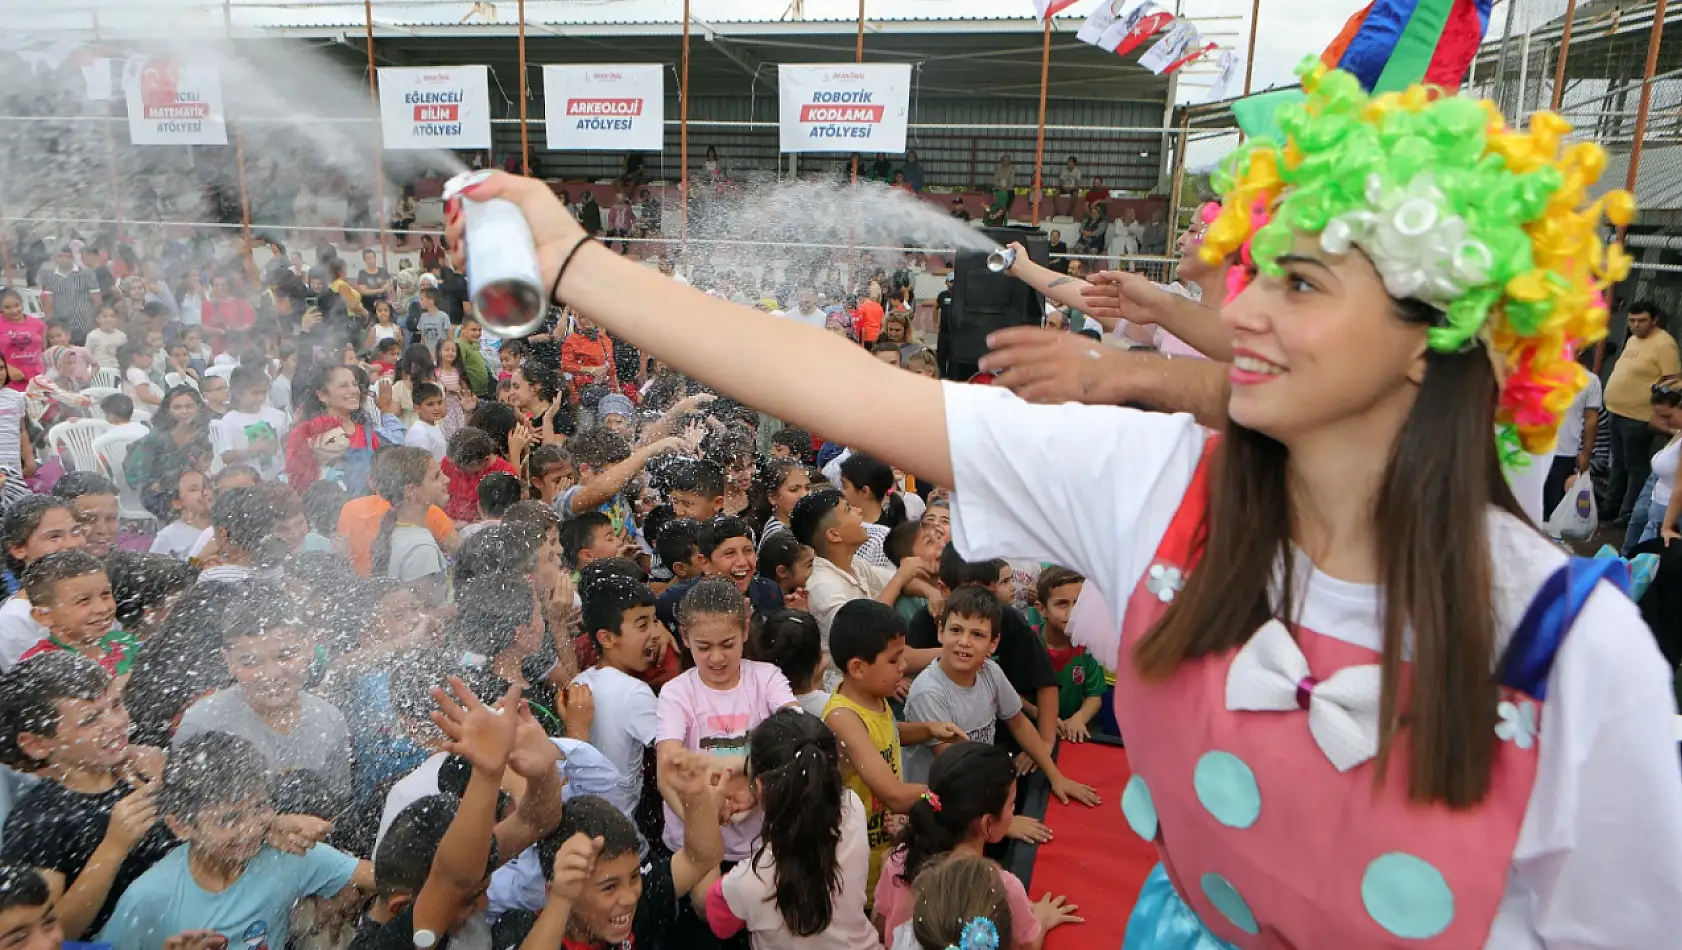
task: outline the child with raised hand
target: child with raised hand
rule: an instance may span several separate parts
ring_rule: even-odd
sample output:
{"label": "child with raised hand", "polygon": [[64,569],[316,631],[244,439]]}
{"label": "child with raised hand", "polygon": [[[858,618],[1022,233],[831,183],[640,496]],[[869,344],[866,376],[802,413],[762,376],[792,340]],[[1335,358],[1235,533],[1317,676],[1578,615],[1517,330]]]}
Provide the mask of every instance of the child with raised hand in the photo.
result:
{"label": "child with raised hand", "polygon": [[213,930],[236,946],[286,947],[293,905],[307,897],[336,897],[351,887],[373,890],[373,866],[321,843],[290,853],[268,845],[277,818],[272,800],[273,776],[262,754],[249,741],[223,733],[206,733],[174,748],[164,765],[158,808],[170,830],[184,842],[143,874],[124,892],[98,940],[126,950],[163,950],[167,936],[188,930]]}
{"label": "child with raised hand", "polygon": [[[985,848],[1006,838],[1014,817],[1017,777],[1009,752],[992,745],[978,742],[961,742],[950,747],[930,772],[927,790],[911,807],[906,824],[886,862],[875,890],[874,913],[883,921],[883,932],[891,934],[912,917],[913,905],[911,885],[936,858],[955,851],[981,858]],[[1047,931],[1061,924],[1082,922],[1063,898],[1047,895],[1037,903],[1030,903],[1024,887],[1013,873],[992,865],[1009,896],[1012,920],[1011,943],[1014,947],[1038,950]]]}
{"label": "child with raised hand", "polygon": [[1100,711],[1107,685],[1105,672],[1101,664],[1082,647],[1072,644],[1068,631],[1069,618],[1084,587],[1084,577],[1066,568],[1051,566],[1042,571],[1036,582],[1036,595],[1044,620],[1040,635],[1059,680],[1058,731],[1063,740],[1085,743],[1090,737],[1090,722]]}
{"label": "child with raised hand", "polygon": [[[683,844],[684,824],[665,785],[664,776],[672,756],[685,750],[710,753],[721,767],[740,768],[747,752],[749,731],[780,709],[799,706],[785,676],[773,665],[742,658],[749,627],[745,601],[735,584],[721,578],[706,578],[691,589],[678,606],[679,634],[695,665],[662,687],[658,701],[659,726],[655,742],[666,804],[664,841],[673,851]],[[743,816],[724,829],[726,860],[739,862],[749,857],[760,828],[759,811],[732,796]]]}
{"label": "child with raised hand", "polygon": [[809,600],[806,585],[812,574],[815,558],[813,549],[801,543],[787,530],[763,541],[758,552],[758,572],[761,577],[775,583],[782,592],[785,608],[804,611],[809,608]]}
{"label": "child with raised hand", "polygon": [[557,857],[547,903],[524,943],[521,950],[554,950],[562,946],[586,950],[636,946],[657,948],[674,945],[670,937],[682,924],[695,919],[684,914],[679,901],[687,897],[695,909],[705,908],[708,886],[716,879],[724,847],[719,831],[723,789],[707,755],[679,751],[667,760],[666,782],[684,808],[686,833],[679,849],[669,855],[651,848],[645,863],[641,856],[642,843],[634,823],[604,798],[585,795],[568,802],[555,838],[565,841]]}
{"label": "child with raised hand", "polygon": [[[485,705],[460,678],[450,677],[447,691],[435,687],[432,694],[439,708],[429,716],[446,737],[441,749],[466,761],[472,769],[461,798],[441,793],[416,800],[400,810],[376,849],[373,876],[382,896],[352,940],[352,950],[379,950],[420,947],[444,949],[469,920],[484,910],[492,872],[505,860],[524,851],[532,842],[522,839],[511,848],[498,819],[498,803],[506,773],[553,777],[559,754],[530,715],[517,687],[512,685],[494,707]],[[547,817],[540,824],[554,827]]]}
{"label": "child with raised hand", "polygon": [[912,883],[915,900],[912,917],[889,933],[889,950],[981,950],[1002,946],[1001,935],[1015,935],[1011,895],[1001,879],[999,866],[990,859],[956,850],[929,862]]}
{"label": "child with raised hand", "polygon": [[801,611],[787,609],[756,617],[745,651],[746,658],[776,665],[785,675],[801,707],[809,714],[821,719],[831,694],[822,688],[822,672],[826,663],[816,622],[810,615]]}
{"label": "child with raised hand", "polygon": [[710,887],[704,909],[714,935],[725,940],[746,929],[756,950],[786,950],[815,947],[862,950],[881,946],[866,912],[871,851],[865,809],[854,792],[842,783],[836,736],[817,720],[796,709],[783,709],[755,727],[750,737],[746,774],[764,813],[761,841],[750,859],[738,863]]}
{"label": "child with raised hand", "polygon": [[124,889],[175,846],[175,837],[156,820],[156,781],[163,762],[159,750],[128,745],[129,718],[120,694],[112,688],[112,677],[92,661],[68,651],[36,658],[0,676],[0,762],[42,779],[22,795],[6,819],[2,860],[39,869],[60,896],[56,906],[66,933],[74,939],[100,929]]}
{"label": "child with raised hand", "polygon": [[904,673],[904,624],[892,608],[873,601],[857,600],[844,605],[837,613],[830,640],[831,659],[843,674],[840,685],[823,710],[823,719],[835,733],[846,756],[848,784],[867,808],[871,854],[870,884],[873,889],[893,837],[888,814],[907,814],[926,787],[903,780],[902,746],[933,742],[948,743],[969,738],[953,722],[898,722],[888,700],[896,695]]}
{"label": "child with raised hand", "polygon": [[44,654],[60,651],[74,652],[98,663],[108,673],[125,683],[140,646],[134,635],[115,627],[116,604],[105,564],[80,549],[52,553],[31,565],[24,575],[24,593],[28,597],[34,619],[48,630],[48,636],[20,656],[20,664]]}
{"label": "child with raised hand", "polygon": [[609,575],[593,581],[582,589],[582,627],[597,649],[599,661],[573,678],[572,688],[586,688],[594,699],[595,711],[589,730],[589,741],[617,767],[621,777],[617,790],[609,799],[628,817],[635,818],[643,790],[645,753],[654,743],[659,730],[658,705],[652,688],[637,677],[651,667],[648,646],[656,633],[655,598],[644,584],[623,576]]}
{"label": "child with raised hand", "polygon": [[[917,676],[906,699],[906,717],[913,720],[952,721],[972,739],[992,743],[997,724],[1001,722],[1032,763],[1043,771],[1050,782],[1051,793],[1065,804],[1071,798],[1088,806],[1100,803],[1095,789],[1064,777],[1051,756],[1051,751],[1024,714],[1022,701],[991,656],[998,646],[997,626],[1003,608],[991,592],[975,586],[960,588],[948,602],[942,619],[940,659]],[[929,742],[916,747],[906,768],[913,779],[929,775],[931,761],[947,750]]]}

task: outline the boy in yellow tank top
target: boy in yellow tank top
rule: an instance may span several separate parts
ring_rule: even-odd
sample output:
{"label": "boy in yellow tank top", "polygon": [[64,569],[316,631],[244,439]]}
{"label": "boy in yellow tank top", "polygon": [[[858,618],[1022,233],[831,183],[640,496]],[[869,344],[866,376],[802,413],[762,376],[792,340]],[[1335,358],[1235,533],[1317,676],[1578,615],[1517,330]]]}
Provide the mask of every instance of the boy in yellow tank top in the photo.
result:
{"label": "boy in yellow tank top", "polygon": [[824,720],[836,735],[848,764],[844,771],[846,785],[858,795],[868,815],[868,836],[871,847],[869,893],[873,893],[882,863],[893,842],[887,815],[905,813],[926,791],[926,786],[902,781],[901,744],[919,744],[933,739],[943,742],[963,741],[968,737],[950,722],[897,723],[887,701],[894,694],[904,673],[905,625],[893,608],[878,602],[860,599],[843,605],[832,622],[829,644],[833,663],[843,674],[843,680],[824,708]]}

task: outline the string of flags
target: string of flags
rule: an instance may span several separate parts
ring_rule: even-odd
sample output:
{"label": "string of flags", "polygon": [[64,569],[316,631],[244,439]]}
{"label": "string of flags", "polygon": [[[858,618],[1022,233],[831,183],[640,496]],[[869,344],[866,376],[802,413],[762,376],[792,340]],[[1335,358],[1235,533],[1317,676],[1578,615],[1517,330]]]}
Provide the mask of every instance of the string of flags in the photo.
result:
{"label": "string of flags", "polygon": [[[1161,37],[1139,58],[1139,65],[1158,75],[1167,75],[1217,49],[1218,45],[1205,39],[1190,20],[1179,18],[1154,0],[1111,0],[1095,8],[1077,33],[1077,39],[1119,56],[1127,56],[1153,37]],[[1053,13],[1069,4],[1061,0],[1035,0],[1038,6]],[[1225,63],[1233,55],[1229,52],[1222,55],[1223,72],[1233,72]]]}

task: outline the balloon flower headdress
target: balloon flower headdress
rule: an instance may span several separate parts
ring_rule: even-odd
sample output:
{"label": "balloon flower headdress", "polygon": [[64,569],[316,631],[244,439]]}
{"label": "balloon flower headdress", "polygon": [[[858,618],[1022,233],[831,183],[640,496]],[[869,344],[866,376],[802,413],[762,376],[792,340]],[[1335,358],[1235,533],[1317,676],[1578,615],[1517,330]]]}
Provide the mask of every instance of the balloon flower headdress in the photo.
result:
{"label": "balloon flower headdress", "polygon": [[1561,144],[1570,126],[1553,113],[1536,113],[1524,132],[1508,128],[1494,105],[1421,86],[1376,96],[1367,95],[1355,78],[1311,59],[1298,68],[1306,100],[1280,108],[1278,124],[1284,143],[1255,138],[1235,154],[1214,184],[1225,196],[1224,209],[1205,234],[1201,253],[1211,264],[1240,253],[1236,292],[1254,271],[1275,276],[1297,233],[1317,234],[1327,254],[1344,254],[1357,247],[1371,260],[1393,298],[1423,301],[1442,313],[1427,337],[1433,350],[1455,353],[1481,344],[1488,349],[1502,387],[1497,413],[1504,459],[1552,450],[1557,428],[1587,376],[1574,359],[1579,348],[1604,337],[1608,314],[1603,290],[1626,275],[1631,261],[1618,245],[1605,245],[1598,234],[1603,218],[1622,227],[1635,213],[1631,195],[1615,190],[1590,203],[1586,194],[1605,168],[1605,152],[1594,143]]}

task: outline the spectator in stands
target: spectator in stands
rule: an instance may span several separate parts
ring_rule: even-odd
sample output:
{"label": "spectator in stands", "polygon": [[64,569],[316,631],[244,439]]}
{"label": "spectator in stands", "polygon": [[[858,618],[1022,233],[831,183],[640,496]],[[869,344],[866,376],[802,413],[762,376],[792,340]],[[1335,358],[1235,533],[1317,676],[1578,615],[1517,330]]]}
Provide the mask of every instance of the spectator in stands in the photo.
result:
{"label": "spectator in stands", "polygon": [[1014,194],[1015,182],[1016,175],[1013,163],[1008,154],[1001,154],[993,173],[992,182],[995,204],[1004,205],[1007,209]]}
{"label": "spectator in stands", "polygon": [[1059,174],[1057,184],[1057,195],[1054,199],[1054,211],[1059,216],[1072,216],[1075,208],[1079,202],[1079,195],[1081,172],[1077,157],[1071,154]]}
{"label": "spectator in stands", "polygon": [[1606,408],[1612,415],[1612,468],[1602,518],[1626,525],[1649,473],[1656,440],[1650,421],[1652,417],[1650,392],[1655,383],[1679,373],[1678,345],[1663,327],[1664,314],[1654,302],[1643,300],[1631,304],[1627,317],[1628,336],[1603,393]]}
{"label": "spectator in stands", "polygon": [[1048,252],[1052,257],[1047,266],[1051,270],[1066,274],[1069,268],[1069,261],[1061,256],[1069,253],[1067,244],[1063,241],[1061,230],[1051,230],[1049,237]]}
{"label": "spectator in stands", "polygon": [[53,268],[44,272],[39,280],[43,294],[42,303],[47,319],[65,322],[74,343],[81,345],[92,328],[102,298],[97,278],[92,270],[80,268],[76,262],[76,254],[69,244],[61,245],[55,257]]}
{"label": "spectator in stands", "polygon": [[892,181],[893,173],[893,165],[884,153],[878,152],[875,159],[868,169],[867,179],[874,181],[887,182]]}
{"label": "spectator in stands", "polygon": [[963,197],[956,195],[951,199],[951,207],[950,216],[968,223],[972,217],[965,207]]}
{"label": "spectator in stands", "polygon": [[924,170],[920,163],[916,152],[912,150],[906,153],[905,160],[899,170],[914,191],[921,193],[924,188]]}

